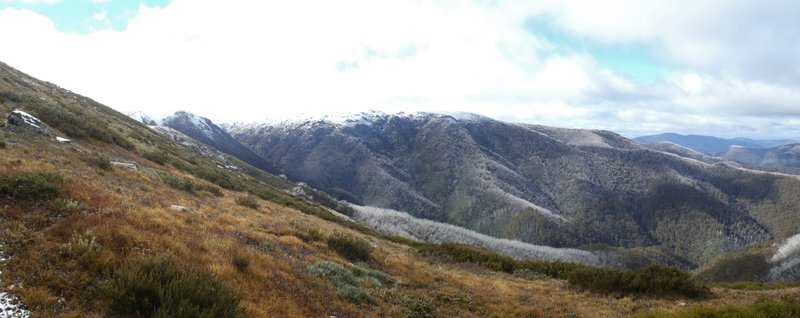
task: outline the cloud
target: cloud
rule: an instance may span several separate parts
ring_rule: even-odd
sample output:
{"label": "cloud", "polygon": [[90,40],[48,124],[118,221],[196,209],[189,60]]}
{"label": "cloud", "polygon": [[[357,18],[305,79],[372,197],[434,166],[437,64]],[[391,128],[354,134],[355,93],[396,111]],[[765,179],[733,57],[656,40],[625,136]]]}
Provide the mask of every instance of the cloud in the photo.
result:
{"label": "cloud", "polygon": [[34,5],[43,4],[52,4],[60,2],[62,0],[2,0],[4,1],[0,1],[0,3],[17,3]]}
{"label": "cloud", "polygon": [[107,12],[105,11],[100,11],[102,12],[98,12],[93,15],[94,18],[99,21],[108,21],[107,14]]}
{"label": "cloud", "polygon": [[[307,1],[259,2],[236,0],[224,2],[177,0],[162,8],[142,6],[123,31],[100,30],[83,35],[58,32],[50,19],[28,10],[8,9],[0,11],[0,37],[5,41],[0,60],[36,76],[93,98],[121,110],[140,110],[155,113],[186,109],[214,118],[229,121],[247,121],[312,112],[379,110],[390,111],[470,111],[510,121],[525,121],[558,126],[610,129],[628,134],[654,133],[668,130],[687,133],[710,132],[723,136],[746,131],[749,135],[796,135],[797,129],[774,123],[800,120],[800,98],[795,88],[800,78],[799,18],[798,5],[793,1],[766,0],[757,4],[746,1],[636,1],[632,0],[504,2]],[[601,63],[591,50],[592,45],[616,46],[635,45],[653,49],[649,59],[669,66],[668,71],[654,81],[642,82]],[[545,20],[555,33],[547,35],[525,26],[532,18]],[[555,37],[572,38],[576,43],[559,43]]]}

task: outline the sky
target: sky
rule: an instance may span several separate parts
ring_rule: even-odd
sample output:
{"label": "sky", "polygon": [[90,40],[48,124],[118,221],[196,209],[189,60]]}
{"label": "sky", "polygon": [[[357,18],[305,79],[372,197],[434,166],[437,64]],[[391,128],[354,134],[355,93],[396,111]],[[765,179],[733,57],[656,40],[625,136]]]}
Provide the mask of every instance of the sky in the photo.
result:
{"label": "sky", "polygon": [[52,82],[123,112],[139,111],[158,116],[184,109],[219,122],[256,122],[324,113],[340,113],[376,110],[387,112],[471,112],[506,121],[576,128],[605,129],[632,136],[669,132],[735,137],[800,139],[800,0],[658,0],[400,1],[348,0],[332,1],[82,0],[0,0],[0,61],[40,79]]}

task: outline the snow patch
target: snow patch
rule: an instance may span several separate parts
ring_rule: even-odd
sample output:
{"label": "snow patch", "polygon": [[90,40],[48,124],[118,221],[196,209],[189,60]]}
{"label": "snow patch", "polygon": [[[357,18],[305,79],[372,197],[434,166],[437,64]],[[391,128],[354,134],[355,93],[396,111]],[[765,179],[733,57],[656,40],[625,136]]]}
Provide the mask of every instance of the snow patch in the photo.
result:
{"label": "snow patch", "polygon": [[555,213],[548,209],[516,196],[510,193],[503,191],[498,188],[499,193],[510,200],[517,203],[530,208],[538,212],[544,216],[558,221],[565,222],[568,220],[562,216]]}
{"label": "snow patch", "polygon": [[33,126],[37,128],[41,129],[43,128],[39,125],[43,123],[40,120],[33,116],[23,111],[16,109],[12,111],[12,113],[20,115],[20,116],[27,125]]}
{"label": "snow patch", "polygon": [[459,121],[466,122],[479,122],[487,119],[488,118],[477,114],[465,112],[455,112],[451,113],[444,113],[454,118]]}
{"label": "snow patch", "polygon": [[353,127],[357,125],[361,125],[372,126],[375,122],[393,117],[415,120],[424,120],[432,118],[446,117],[454,119],[458,121],[476,121],[486,119],[479,115],[468,113],[447,113],[439,114],[424,112],[413,112],[409,113],[401,112],[393,114],[373,110],[364,112],[347,112],[305,113],[289,118],[273,118],[267,119],[260,123],[235,123],[229,126],[230,129],[236,130],[255,129],[263,127],[278,127],[284,129],[291,129],[302,128],[317,125],[330,125],[336,127]]}
{"label": "snow patch", "polygon": [[145,113],[141,111],[136,111],[132,112],[128,112],[124,114],[129,117],[142,123],[149,126],[159,125],[166,116],[165,115],[155,116]]}
{"label": "snow patch", "polygon": [[353,219],[366,226],[387,235],[397,235],[417,240],[433,243],[460,243],[488,249],[518,259],[526,259],[573,262],[594,266],[601,266],[610,265],[610,261],[600,255],[583,250],[568,248],[556,248],[531,244],[513,240],[501,239],[482,234],[454,225],[416,218],[406,213],[388,209],[352,205],[354,209]]}
{"label": "snow patch", "polygon": [[[31,316],[31,313],[23,308],[15,296],[0,290],[0,318],[27,318]],[[3,249],[3,245],[0,243],[0,267],[4,264],[7,259]],[[0,281],[0,286],[2,286],[2,281]]]}
{"label": "snow patch", "polygon": [[797,234],[784,241],[779,247],[775,254],[771,257],[770,262],[776,263],[782,261],[786,259],[793,254],[797,252],[800,248],[800,234]]}
{"label": "snow patch", "polygon": [[796,234],[783,242],[770,259],[770,261],[773,265],[769,272],[770,280],[777,281],[793,281],[800,278],[800,234]]}
{"label": "snow patch", "polygon": [[532,128],[537,131],[542,131],[544,135],[546,135],[556,140],[572,146],[583,147],[614,148],[606,142],[605,138],[589,130],[561,128],[550,127],[535,125],[531,125]]}

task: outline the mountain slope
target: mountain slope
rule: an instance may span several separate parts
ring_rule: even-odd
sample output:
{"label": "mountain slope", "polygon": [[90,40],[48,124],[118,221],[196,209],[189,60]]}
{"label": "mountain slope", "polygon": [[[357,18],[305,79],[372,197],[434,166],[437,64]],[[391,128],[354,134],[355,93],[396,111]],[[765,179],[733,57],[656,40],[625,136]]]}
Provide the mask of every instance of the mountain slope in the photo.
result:
{"label": "mountain slope", "polygon": [[183,111],[179,111],[172,115],[168,116],[161,121],[161,125],[171,128],[184,134],[198,141],[237,158],[253,166],[268,172],[274,172],[275,170],[271,165],[247,148],[234,139],[223,129],[219,127],[207,118],[202,117]]}
{"label": "mountain slope", "polygon": [[755,174],[724,164],[708,164],[652,150],[610,132],[564,129],[531,125],[509,124],[474,115],[405,114],[393,115],[370,113],[347,118],[302,120],[256,126],[234,125],[230,134],[290,177],[354,203],[403,211],[418,217],[453,224],[495,237],[516,239],[535,244],[562,247],[576,247],[591,244],[605,244],[618,247],[655,247],[695,264],[701,264],[727,251],[787,235],[800,229],[798,221],[785,222],[788,212],[763,203],[767,201],[798,209],[800,202],[787,194],[785,187],[796,188],[800,185],[796,179],[770,174]]}
{"label": "mountain slope", "polygon": [[757,140],[745,138],[739,138],[725,139],[711,136],[697,135],[683,135],[672,133],[663,133],[663,134],[643,136],[633,138],[634,141],[648,145],[668,142],[692,149],[706,155],[715,156],[720,155],[727,151],[730,147],[735,146],[751,148],[755,149],[762,148],[768,148],[795,142],[792,140]]}
{"label": "mountain slope", "polygon": [[717,157],[708,156],[693,149],[686,147],[670,142],[665,141],[653,144],[647,144],[646,147],[654,150],[661,151],[667,153],[671,153],[683,157],[700,161],[709,164],[721,163],[725,160]]}
{"label": "mountain slope", "polygon": [[756,142],[744,139],[724,139],[712,136],[694,135],[682,135],[671,133],[658,134],[660,135],[642,136],[634,138],[632,140],[645,144],[654,144],[664,142],[669,142],[698,151],[704,154],[714,156],[726,151],[729,147],[734,145],[755,148],[763,147]]}
{"label": "mountain slope", "polygon": [[795,143],[777,146],[770,148],[754,148],[738,147],[734,146],[729,148],[722,156],[722,158],[739,162],[748,165],[758,167],[775,167],[800,168],[800,144]]}

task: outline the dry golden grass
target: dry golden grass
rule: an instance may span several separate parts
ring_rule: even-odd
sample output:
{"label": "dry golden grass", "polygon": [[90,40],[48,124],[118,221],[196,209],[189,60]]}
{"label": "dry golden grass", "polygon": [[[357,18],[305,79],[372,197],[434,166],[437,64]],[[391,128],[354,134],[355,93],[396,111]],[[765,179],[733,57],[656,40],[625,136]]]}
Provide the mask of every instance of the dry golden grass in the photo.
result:
{"label": "dry golden grass", "polygon": [[[172,188],[156,177],[117,168],[107,172],[86,163],[84,157],[95,152],[107,153],[116,160],[135,162],[147,169],[154,169],[190,179],[197,184],[208,184],[168,166],[160,166],[129,152],[105,145],[76,142],[70,145],[58,144],[45,138],[6,134],[8,146],[0,151],[0,173],[27,171],[53,171],[65,176],[63,199],[76,203],[57,211],[49,204],[1,201],[0,225],[4,235],[0,238],[11,258],[2,271],[2,283],[16,285],[12,290],[39,316],[103,316],[104,304],[97,295],[97,289],[107,281],[109,273],[126,259],[143,256],[168,255],[206,269],[242,296],[241,307],[253,317],[403,317],[621,317],[652,310],[671,311],[701,303],[709,305],[748,304],[762,298],[778,298],[799,292],[797,288],[767,291],[714,290],[715,298],[703,301],[616,298],[575,291],[561,281],[492,272],[477,266],[435,263],[418,255],[412,248],[369,236],[277,204],[258,199],[258,210],[237,205],[235,200],[245,194],[224,190],[222,198],[203,191],[190,193]],[[349,262],[330,250],[320,237],[326,237],[338,233],[364,239],[374,246],[370,263],[358,265],[382,271],[395,278],[389,286],[371,290],[373,304],[356,305],[341,297],[329,281],[311,274],[306,266],[325,260],[349,266]],[[80,236],[94,236],[100,247],[96,256],[84,260],[65,251]],[[244,271],[233,264],[236,257],[244,257],[249,263]],[[193,211],[183,213],[169,209],[174,204],[190,207]]]}

